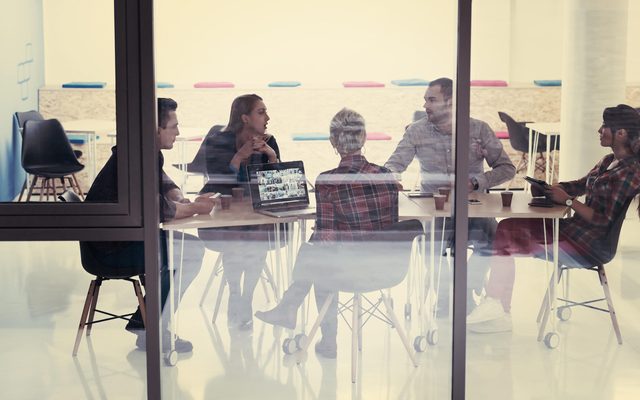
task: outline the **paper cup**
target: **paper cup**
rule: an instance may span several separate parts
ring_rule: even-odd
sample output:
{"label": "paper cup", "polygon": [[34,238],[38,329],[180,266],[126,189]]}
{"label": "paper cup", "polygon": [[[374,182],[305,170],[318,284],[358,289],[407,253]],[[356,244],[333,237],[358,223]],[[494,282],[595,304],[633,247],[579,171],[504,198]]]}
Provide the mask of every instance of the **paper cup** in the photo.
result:
{"label": "paper cup", "polygon": [[434,197],[436,211],[437,210],[443,210],[446,200],[446,196],[441,194],[434,194],[433,199]]}
{"label": "paper cup", "polygon": [[513,194],[513,192],[509,191],[502,191],[501,194],[502,203],[503,207],[510,207],[512,202]]}

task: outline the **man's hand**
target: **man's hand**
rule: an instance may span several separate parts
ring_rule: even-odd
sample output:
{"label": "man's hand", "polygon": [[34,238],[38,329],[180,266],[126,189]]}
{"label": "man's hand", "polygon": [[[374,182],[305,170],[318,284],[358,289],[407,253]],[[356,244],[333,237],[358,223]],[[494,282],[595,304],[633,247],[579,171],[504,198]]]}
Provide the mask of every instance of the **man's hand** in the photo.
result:
{"label": "man's hand", "polygon": [[571,197],[564,190],[561,185],[556,184],[549,187],[545,189],[545,195],[549,198],[554,202],[558,204],[565,204],[566,200],[571,199]]}

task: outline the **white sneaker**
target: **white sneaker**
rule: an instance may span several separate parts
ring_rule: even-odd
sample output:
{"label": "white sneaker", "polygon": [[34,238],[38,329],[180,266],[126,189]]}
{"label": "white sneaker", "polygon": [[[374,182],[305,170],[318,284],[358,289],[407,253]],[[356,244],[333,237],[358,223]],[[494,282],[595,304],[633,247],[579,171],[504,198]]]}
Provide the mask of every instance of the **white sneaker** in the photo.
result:
{"label": "white sneaker", "polygon": [[511,315],[505,313],[504,316],[497,319],[492,320],[473,324],[469,325],[468,328],[470,332],[477,333],[487,334],[491,333],[512,332],[512,322]]}
{"label": "white sneaker", "polygon": [[467,325],[475,324],[498,319],[504,317],[506,314],[500,301],[494,298],[490,297],[486,297],[467,317]]}

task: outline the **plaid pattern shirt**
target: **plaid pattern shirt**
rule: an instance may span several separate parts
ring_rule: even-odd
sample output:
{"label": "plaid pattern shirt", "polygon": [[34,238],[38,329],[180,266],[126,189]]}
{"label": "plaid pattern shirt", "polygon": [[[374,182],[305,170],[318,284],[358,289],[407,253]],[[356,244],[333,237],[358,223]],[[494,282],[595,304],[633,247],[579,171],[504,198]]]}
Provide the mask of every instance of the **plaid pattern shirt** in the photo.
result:
{"label": "plaid pattern shirt", "polygon": [[398,222],[398,191],[402,188],[388,169],[368,162],[364,156],[357,155],[343,157],[338,168],[320,174],[316,181],[316,227],[313,241],[353,241],[365,239],[367,232],[380,230],[393,223]]}
{"label": "plaid pattern shirt", "polygon": [[568,194],[573,197],[586,195],[585,204],[594,210],[593,220],[589,222],[576,214],[572,217],[560,221],[560,231],[562,235],[568,238],[576,244],[580,250],[588,251],[596,247],[598,242],[608,234],[609,226],[620,213],[626,203],[640,192],[640,161],[635,157],[630,157],[619,161],[619,163],[610,169],[608,169],[614,159],[613,154],[609,154],[602,159],[587,175],[578,180],[560,183]]}

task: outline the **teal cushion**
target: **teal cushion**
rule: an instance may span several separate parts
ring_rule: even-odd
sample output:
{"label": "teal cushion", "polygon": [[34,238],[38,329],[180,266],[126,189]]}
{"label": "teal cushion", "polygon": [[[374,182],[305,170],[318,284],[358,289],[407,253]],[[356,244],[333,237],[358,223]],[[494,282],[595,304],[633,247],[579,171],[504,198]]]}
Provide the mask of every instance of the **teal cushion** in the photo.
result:
{"label": "teal cushion", "polygon": [[166,82],[157,82],[156,85],[157,88],[174,88],[174,85],[172,83]]}
{"label": "teal cushion", "polygon": [[403,79],[393,80],[390,82],[394,85],[399,86],[428,86],[429,82],[429,81],[422,79],[417,78],[413,78],[411,79]]}
{"label": "teal cushion", "polygon": [[561,86],[561,80],[534,80],[534,84],[538,86],[546,87],[551,86]]}
{"label": "teal cushion", "polygon": [[73,81],[75,82],[70,82],[62,84],[63,89],[64,88],[103,88],[106,86],[106,82],[77,82]]}
{"label": "teal cushion", "polygon": [[310,141],[327,140],[329,139],[329,135],[328,133],[318,132],[303,132],[301,133],[296,133],[292,134],[292,139],[295,141]]}
{"label": "teal cushion", "polygon": [[268,83],[268,87],[296,87],[301,86],[301,82],[297,81],[276,81]]}

